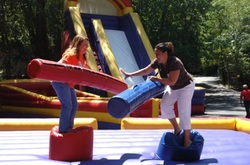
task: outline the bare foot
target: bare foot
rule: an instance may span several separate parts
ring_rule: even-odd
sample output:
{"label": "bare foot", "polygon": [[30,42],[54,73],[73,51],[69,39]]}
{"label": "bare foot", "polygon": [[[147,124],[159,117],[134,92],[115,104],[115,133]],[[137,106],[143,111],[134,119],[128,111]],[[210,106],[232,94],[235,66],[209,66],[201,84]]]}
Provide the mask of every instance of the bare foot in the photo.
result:
{"label": "bare foot", "polygon": [[181,130],[179,129],[174,131],[174,135],[178,136],[181,132]]}
{"label": "bare foot", "polygon": [[192,141],[190,141],[188,142],[185,143],[184,141],[184,147],[189,147],[191,145]]}

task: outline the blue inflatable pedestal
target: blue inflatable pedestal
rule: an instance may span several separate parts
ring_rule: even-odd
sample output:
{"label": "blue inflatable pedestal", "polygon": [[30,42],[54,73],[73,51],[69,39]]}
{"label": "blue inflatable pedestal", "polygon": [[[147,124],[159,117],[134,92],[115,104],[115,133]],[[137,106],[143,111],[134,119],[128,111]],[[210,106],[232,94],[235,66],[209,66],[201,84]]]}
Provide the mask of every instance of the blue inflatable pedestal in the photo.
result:
{"label": "blue inflatable pedestal", "polygon": [[178,136],[173,134],[172,132],[168,132],[164,133],[160,141],[156,155],[156,157],[162,160],[185,161],[195,161],[200,160],[200,158],[203,148],[204,142],[204,138],[197,131],[191,130],[190,135],[190,136],[192,143],[187,147],[183,147],[184,134],[183,130]]}
{"label": "blue inflatable pedestal", "polygon": [[157,81],[156,81],[147,80],[137,85],[133,86],[126,90],[112,97],[109,101],[107,107],[108,105],[108,110],[109,114],[115,118],[123,118],[132,112],[146,101],[164,92],[166,86]]}

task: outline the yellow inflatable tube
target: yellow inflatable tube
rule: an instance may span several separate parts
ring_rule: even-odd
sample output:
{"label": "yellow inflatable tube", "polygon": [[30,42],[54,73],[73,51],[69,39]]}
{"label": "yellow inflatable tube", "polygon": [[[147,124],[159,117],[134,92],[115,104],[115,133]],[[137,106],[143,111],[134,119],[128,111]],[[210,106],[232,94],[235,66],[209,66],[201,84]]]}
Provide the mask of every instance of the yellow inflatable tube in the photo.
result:
{"label": "yellow inflatable tube", "polygon": [[[235,118],[229,117],[221,118],[217,117],[219,118],[192,118],[191,120],[192,128],[195,129],[223,129],[239,131],[247,133],[250,133],[250,120],[241,118]],[[153,118],[123,118],[121,122],[121,128],[122,130],[129,129],[173,129],[172,125],[171,124],[167,119]],[[176,120],[179,122],[179,119]]]}
{"label": "yellow inflatable tube", "polygon": [[245,118],[236,118],[236,130],[239,131],[244,132],[250,134],[250,120]]}
{"label": "yellow inflatable tube", "polygon": [[[59,125],[59,118],[4,118],[0,120],[0,131],[17,131],[38,130],[50,130],[55,126]],[[93,127],[94,130],[97,130],[98,128],[97,120],[94,118],[75,118],[75,128],[81,126],[89,126]]]}

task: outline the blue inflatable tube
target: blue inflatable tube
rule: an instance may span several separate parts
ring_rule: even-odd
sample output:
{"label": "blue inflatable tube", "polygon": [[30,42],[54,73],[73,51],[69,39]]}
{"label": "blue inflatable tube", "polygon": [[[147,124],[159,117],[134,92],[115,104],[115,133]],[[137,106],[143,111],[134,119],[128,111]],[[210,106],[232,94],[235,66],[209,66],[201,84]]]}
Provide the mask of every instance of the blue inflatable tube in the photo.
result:
{"label": "blue inflatable tube", "polygon": [[112,97],[109,101],[107,107],[108,105],[108,110],[109,114],[115,118],[123,118],[132,112],[146,101],[154,97],[159,95],[164,92],[166,86],[157,81],[156,81],[147,80],[137,85],[133,86],[118,94]]}
{"label": "blue inflatable tube", "polygon": [[191,130],[190,133],[190,138],[192,142],[189,147],[183,147],[184,135],[184,131],[181,131],[181,132],[178,136],[173,134],[172,132],[168,132],[164,133],[161,139],[157,150],[156,157],[165,161],[171,160],[174,161],[195,161],[200,160],[200,157],[203,149],[204,143],[204,139],[202,135],[197,131],[195,130]]}

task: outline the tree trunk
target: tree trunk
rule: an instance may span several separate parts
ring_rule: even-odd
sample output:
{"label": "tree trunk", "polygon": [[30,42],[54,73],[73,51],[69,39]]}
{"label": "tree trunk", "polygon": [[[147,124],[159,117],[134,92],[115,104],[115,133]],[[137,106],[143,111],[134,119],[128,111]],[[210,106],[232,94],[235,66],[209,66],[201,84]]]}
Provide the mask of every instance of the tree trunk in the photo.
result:
{"label": "tree trunk", "polygon": [[35,57],[47,59],[49,59],[48,39],[47,32],[46,12],[45,10],[46,0],[37,0],[37,10],[35,23],[35,49],[34,54],[35,52]]}

